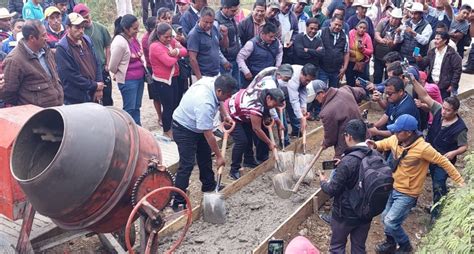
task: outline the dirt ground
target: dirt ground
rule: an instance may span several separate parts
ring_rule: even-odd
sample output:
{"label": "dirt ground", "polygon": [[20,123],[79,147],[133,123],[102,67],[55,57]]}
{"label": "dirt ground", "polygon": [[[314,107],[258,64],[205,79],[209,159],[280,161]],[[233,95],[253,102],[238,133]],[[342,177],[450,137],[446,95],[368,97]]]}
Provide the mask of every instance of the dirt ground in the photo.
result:
{"label": "dirt ground", "polygon": [[[403,225],[403,227],[409,236],[412,243],[415,248],[420,243],[421,237],[427,233],[430,216],[425,210],[431,206],[432,200],[432,185],[431,178],[427,177],[422,195],[418,198],[417,206],[413,209]],[[328,252],[331,233],[330,227],[320,219],[318,215],[314,214],[298,227],[298,233],[291,236],[284,240],[287,245],[288,241],[299,235],[306,236],[318,249],[324,253]],[[385,239],[382,223],[379,216],[373,220],[366,244],[368,253],[375,253],[374,249],[375,245]],[[474,107],[474,96],[462,101],[459,112],[466,124],[471,131],[474,127],[474,116],[471,111]],[[462,159],[465,156],[461,156],[456,164],[457,169],[462,169],[465,164]],[[472,136],[472,132],[468,132],[469,147],[473,147],[474,143]],[[454,182],[450,181],[447,186],[454,186]]]}

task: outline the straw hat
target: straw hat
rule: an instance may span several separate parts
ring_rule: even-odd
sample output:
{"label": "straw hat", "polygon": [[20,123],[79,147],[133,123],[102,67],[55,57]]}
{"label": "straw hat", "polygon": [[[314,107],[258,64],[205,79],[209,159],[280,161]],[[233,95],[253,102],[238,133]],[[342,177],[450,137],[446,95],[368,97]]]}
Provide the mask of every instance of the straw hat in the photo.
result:
{"label": "straw hat", "polygon": [[399,8],[395,8],[390,12],[390,16],[394,18],[401,19],[403,18],[403,13],[401,9]]}
{"label": "straw hat", "polygon": [[14,12],[10,13],[7,8],[0,8],[0,19],[4,19],[11,18],[17,14],[18,13]]}

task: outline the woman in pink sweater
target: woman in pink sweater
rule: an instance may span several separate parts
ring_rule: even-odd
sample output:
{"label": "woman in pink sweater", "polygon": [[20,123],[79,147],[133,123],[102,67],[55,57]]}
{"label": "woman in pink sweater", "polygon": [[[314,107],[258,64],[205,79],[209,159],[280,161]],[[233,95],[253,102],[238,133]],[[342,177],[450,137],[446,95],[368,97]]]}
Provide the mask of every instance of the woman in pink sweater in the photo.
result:
{"label": "woman in pink sweater", "polygon": [[348,66],[346,72],[346,78],[347,84],[351,86],[355,86],[355,81],[357,77],[367,80],[369,79],[369,62],[371,57],[373,53],[373,48],[372,41],[370,35],[366,32],[368,25],[365,20],[361,20],[354,29],[349,32],[349,45],[350,57]]}
{"label": "woman in pink sweater", "polygon": [[178,78],[179,72],[178,59],[187,55],[187,50],[178,42],[172,37],[172,27],[166,23],[159,23],[150,37],[150,60],[153,72],[154,83],[149,87],[152,89],[157,89],[163,109],[162,116],[163,129],[164,133],[167,137],[172,138],[171,127],[173,112],[178,105]]}

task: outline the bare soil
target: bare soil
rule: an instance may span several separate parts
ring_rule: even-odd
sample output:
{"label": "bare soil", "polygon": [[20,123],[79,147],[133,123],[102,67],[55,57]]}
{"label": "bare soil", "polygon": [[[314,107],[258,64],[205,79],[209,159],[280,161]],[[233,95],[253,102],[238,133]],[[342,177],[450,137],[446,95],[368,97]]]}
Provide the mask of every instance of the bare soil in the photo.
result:
{"label": "bare soil", "polygon": [[[427,177],[422,195],[418,199],[417,206],[413,209],[402,226],[409,236],[412,244],[415,248],[419,245],[421,238],[428,232],[430,216],[425,210],[432,205],[432,184],[431,177]],[[331,234],[330,226],[320,219],[318,214],[314,214],[298,227],[298,233],[290,236],[285,239],[285,244],[288,244],[288,241],[299,235],[305,236],[323,253],[328,252]],[[371,253],[375,253],[374,249],[375,245],[383,241],[385,237],[383,229],[383,225],[379,216],[373,220],[366,244],[367,252]],[[474,115],[471,111],[474,107],[474,97],[470,97],[462,101],[459,112],[461,116],[470,130],[474,129]],[[463,160],[464,156],[461,156],[455,166],[461,171],[465,164]],[[474,146],[474,141],[472,137],[472,132],[468,132],[469,147]],[[448,181],[448,186],[454,186],[453,182]]]}

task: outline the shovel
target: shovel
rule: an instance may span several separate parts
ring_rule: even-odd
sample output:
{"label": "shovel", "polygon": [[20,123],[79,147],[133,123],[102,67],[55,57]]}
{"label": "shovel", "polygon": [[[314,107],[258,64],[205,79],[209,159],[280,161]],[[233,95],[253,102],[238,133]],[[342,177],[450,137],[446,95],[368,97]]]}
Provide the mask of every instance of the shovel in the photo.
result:
{"label": "shovel", "polygon": [[[225,202],[223,194],[219,193],[219,188],[221,184],[223,166],[220,166],[217,172],[217,182],[216,187],[214,192],[204,192],[202,204],[203,210],[203,217],[204,221],[215,224],[224,224],[226,220],[226,211]],[[235,122],[233,122],[233,126],[229,129],[223,128],[224,132],[221,151],[223,157],[225,158],[228,136],[233,130],[235,126]]]}
{"label": "shovel", "polygon": [[288,199],[293,193],[297,192],[298,189],[303,180],[312,168],[315,163],[320,156],[323,149],[321,147],[315,156],[306,167],[304,172],[294,186],[293,185],[294,181],[292,175],[287,172],[279,173],[273,177],[273,184],[275,192],[280,198],[284,199]]}
{"label": "shovel", "polygon": [[[294,173],[293,177],[296,182],[305,172],[306,167],[307,163],[311,161],[312,160],[314,156],[311,154],[306,154],[306,129],[304,129],[302,135],[303,150],[303,154],[299,153],[295,154],[294,164],[294,168],[293,169]],[[314,178],[314,173],[315,172],[311,171],[303,178],[303,182],[307,183],[311,182]]]}
{"label": "shovel", "polygon": [[[272,152],[274,156],[276,167],[280,172],[283,172],[284,170],[280,164],[280,160],[276,146],[272,149]],[[266,124],[264,123],[265,126],[268,130],[271,142],[275,144],[275,138],[274,140],[273,129],[274,121],[272,118],[270,124]]]}
{"label": "shovel", "polygon": [[[280,162],[281,168],[284,170],[279,172],[282,172],[286,170],[284,169],[293,169],[294,167],[294,158],[295,160],[294,154],[296,154],[292,151],[286,151],[284,137],[284,129],[280,129],[280,138],[282,141],[282,151],[278,151],[277,155]],[[280,114],[280,120],[283,121],[283,108],[279,108]]]}

